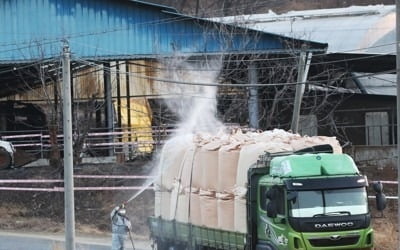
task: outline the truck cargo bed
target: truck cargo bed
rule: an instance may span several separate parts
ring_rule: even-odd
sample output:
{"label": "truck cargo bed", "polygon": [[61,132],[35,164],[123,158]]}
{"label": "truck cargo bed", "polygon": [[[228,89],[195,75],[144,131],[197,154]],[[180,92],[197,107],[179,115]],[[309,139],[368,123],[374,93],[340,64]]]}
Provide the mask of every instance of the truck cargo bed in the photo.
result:
{"label": "truck cargo bed", "polygon": [[184,245],[191,244],[191,247],[201,246],[210,248],[223,249],[245,249],[246,241],[246,234],[237,232],[227,231],[219,229],[210,228],[174,221],[165,220],[161,218],[149,217],[149,224],[151,236],[158,244],[163,244]]}

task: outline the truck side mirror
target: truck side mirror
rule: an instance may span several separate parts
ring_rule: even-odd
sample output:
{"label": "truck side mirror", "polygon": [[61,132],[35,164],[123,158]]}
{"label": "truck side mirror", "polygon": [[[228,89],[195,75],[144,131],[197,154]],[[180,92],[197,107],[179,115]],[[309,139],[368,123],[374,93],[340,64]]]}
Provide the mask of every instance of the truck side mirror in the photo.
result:
{"label": "truck side mirror", "polygon": [[382,193],[383,191],[383,186],[381,182],[379,181],[375,182],[374,182],[372,186],[375,192],[378,193]]}
{"label": "truck side mirror", "polygon": [[375,197],[376,199],[376,207],[378,211],[383,211],[386,207],[387,202],[385,194],[381,193],[376,193]]}
{"label": "truck side mirror", "polygon": [[271,218],[276,218],[277,216],[277,207],[275,201],[269,201],[267,205],[267,216]]}
{"label": "truck side mirror", "polygon": [[382,212],[386,207],[387,202],[385,194],[383,192],[383,186],[381,182],[379,181],[375,182],[374,182],[372,186],[375,192],[376,192],[375,196],[376,200],[376,206],[377,210]]}

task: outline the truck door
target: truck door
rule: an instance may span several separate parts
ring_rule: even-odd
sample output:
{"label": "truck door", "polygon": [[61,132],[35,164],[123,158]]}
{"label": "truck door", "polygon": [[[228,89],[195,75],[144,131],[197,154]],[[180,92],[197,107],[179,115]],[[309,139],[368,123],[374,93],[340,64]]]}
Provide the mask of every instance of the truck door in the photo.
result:
{"label": "truck door", "polygon": [[286,210],[285,193],[283,187],[277,186],[278,185],[270,186],[260,184],[259,188],[259,207],[258,212],[259,216],[258,223],[258,239],[267,241],[267,245],[273,246],[272,250],[273,249],[287,249],[288,246]]}

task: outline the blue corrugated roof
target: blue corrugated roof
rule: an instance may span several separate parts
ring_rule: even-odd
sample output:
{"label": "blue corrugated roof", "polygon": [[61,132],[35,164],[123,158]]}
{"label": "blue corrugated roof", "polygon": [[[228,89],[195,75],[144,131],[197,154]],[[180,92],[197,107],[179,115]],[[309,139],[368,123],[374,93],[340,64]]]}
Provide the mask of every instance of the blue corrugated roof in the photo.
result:
{"label": "blue corrugated roof", "polygon": [[[212,53],[250,51],[280,51],[285,50],[284,38],[277,35],[257,32],[186,16],[177,13],[175,9],[159,5],[146,3],[141,1],[115,0],[17,0],[2,0],[0,4],[0,55],[0,63],[33,60],[52,57],[59,54],[64,41],[68,41],[72,52],[76,57],[95,58],[118,58],[141,57],[170,54],[176,52],[196,54],[197,53]],[[317,43],[309,43],[317,49],[324,49],[325,45]]]}

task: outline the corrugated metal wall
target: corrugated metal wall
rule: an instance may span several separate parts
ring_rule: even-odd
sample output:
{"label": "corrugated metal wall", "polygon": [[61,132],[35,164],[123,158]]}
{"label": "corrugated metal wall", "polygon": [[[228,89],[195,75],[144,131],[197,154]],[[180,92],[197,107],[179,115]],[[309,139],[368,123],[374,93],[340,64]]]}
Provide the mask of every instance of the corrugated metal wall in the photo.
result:
{"label": "corrugated metal wall", "polygon": [[72,52],[75,57],[81,57],[112,58],[132,56],[150,56],[156,54],[169,54],[176,51],[193,53],[250,50],[283,49],[279,36],[264,33],[260,36],[255,37],[252,33],[245,32],[241,29],[224,28],[224,33],[220,32],[222,26],[197,19],[183,16],[175,13],[171,13],[169,9],[126,0],[6,0],[2,0],[0,4],[0,62],[36,59],[51,57],[60,54],[63,39],[68,40]]}

